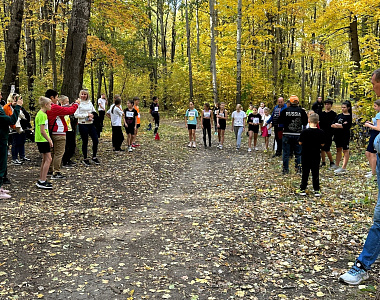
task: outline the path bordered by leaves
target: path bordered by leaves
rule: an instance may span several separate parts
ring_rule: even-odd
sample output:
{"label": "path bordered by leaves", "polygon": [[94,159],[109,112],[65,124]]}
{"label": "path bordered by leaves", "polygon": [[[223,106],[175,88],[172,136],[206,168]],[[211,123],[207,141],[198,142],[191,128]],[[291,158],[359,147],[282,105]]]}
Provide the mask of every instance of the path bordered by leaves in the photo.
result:
{"label": "path bordered by leaves", "polygon": [[[87,168],[79,165],[73,171],[66,171],[68,179],[54,182],[54,190],[45,192],[34,187],[39,168],[37,154],[28,166],[9,166],[12,182],[12,201],[1,201],[0,299],[212,299],[368,299],[374,296],[374,288],[379,268],[375,266],[365,286],[351,287],[337,283],[338,276],[346,270],[360,250],[371,222],[373,207],[377,192],[376,185],[363,179],[365,163],[353,160],[347,175],[337,177],[327,170],[321,170],[322,198],[316,198],[311,194],[305,197],[296,196],[295,192],[300,182],[300,177],[292,173],[284,179],[281,174],[281,162],[260,151],[248,154],[245,148],[238,152],[234,149],[233,133],[228,132],[226,147],[222,150],[201,147],[201,132],[198,133],[198,149],[187,149],[186,130],[174,122],[168,122],[161,127],[161,142],[154,141],[150,132],[139,135],[142,146],[132,153],[115,154],[111,150],[110,137],[103,137],[100,146],[101,165]],[[36,145],[28,144],[28,150]],[[261,150],[263,140],[259,138]]]}

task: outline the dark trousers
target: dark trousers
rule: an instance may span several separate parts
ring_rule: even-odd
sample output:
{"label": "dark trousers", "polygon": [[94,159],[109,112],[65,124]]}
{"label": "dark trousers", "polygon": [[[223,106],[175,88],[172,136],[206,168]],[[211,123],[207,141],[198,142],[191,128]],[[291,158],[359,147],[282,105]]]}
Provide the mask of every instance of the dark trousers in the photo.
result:
{"label": "dark trousers", "polygon": [[65,150],[64,154],[62,158],[62,162],[64,165],[68,163],[74,155],[75,154],[76,144],[76,133],[73,129],[72,131],[67,131],[66,134],[66,139]]}
{"label": "dark trousers", "polygon": [[112,126],[112,144],[114,148],[115,151],[119,151],[124,140],[124,136],[122,131],[122,127],[120,126]]}
{"label": "dark trousers", "polygon": [[276,155],[280,156],[282,153],[282,137],[279,137],[282,135],[283,129],[282,127],[274,126],[275,141],[276,141],[277,146]]}
{"label": "dark trousers", "polygon": [[292,153],[294,153],[295,157],[295,166],[297,170],[301,165],[301,155],[302,147],[299,143],[299,136],[295,135],[283,135],[282,139],[283,153],[283,171],[288,172],[289,170],[289,159]]}
{"label": "dark trousers", "polygon": [[313,187],[314,191],[318,191],[320,190],[319,179],[319,171],[320,157],[316,158],[308,157],[302,157],[302,179],[300,188],[301,190],[305,190],[307,186],[310,172],[311,170],[312,175],[312,179]]}
{"label": "dark trousers", "polygon": [[98,133],[98,137],[100,137],[100,132],[102,132],[104,120],[105,115],[105,111],[99,110],[99,124],[98,128],[99,127],[97,131]]}
{"label": "dark trousers", "polygon": [[89,135],[91,137],[93,144],[92,151],[93,149],[93,157],[96,157],[97,153],[98,143],[98,135],[95,127],[94,124],[79,124],[79,130],[82,141],[82,150],[84,159],[87,159],[87,155],[88,139]]}
{"label": "dark trousers", "polygon": [[203,122],[203,139],[205,147],[206,145],[206,131],[208,135],[209,145],[211,148],[211,124],[209,120],[206,121],[205,119],[203,120],[207,122]]}
{"label": "dark trousers", "polygon": [[160,119],[158,114],[153,114],[152,117],[153,115],[155,125],[154,134],[157,134],[159,126],[159,123]]}
{"label": "dark trousers", "polygon": [[12,152],[12,160],[14,160],[18,159],[18,155],[20,158],[24,158],[25,156],[25,143],[26,139],[25,132],[19,133],[21,134],[15,133],[13,134],[12,147],[11,154]]}

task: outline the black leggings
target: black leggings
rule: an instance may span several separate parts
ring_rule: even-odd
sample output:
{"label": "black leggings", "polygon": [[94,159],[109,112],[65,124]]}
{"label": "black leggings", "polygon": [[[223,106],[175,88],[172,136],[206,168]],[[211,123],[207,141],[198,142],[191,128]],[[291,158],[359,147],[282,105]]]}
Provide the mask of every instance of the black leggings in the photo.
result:
{"label": "black leggings", "polygon": [[206,129],[207,131],[207,132],[209,140],[209,145],[211,148],[211,123],[209,119],[203,119],[203,139],[205,147],[206,145]]}
{"label": "black leggings", "polygon": [[79,124],[79,131],[81,136],[82,142],[82,150],[84,159],[88,159],[87,158],[88,136],[90,136],[92,140],[93,144],[92,151],[93,149],[93,157],[96,157],[97,153],[98,143],[98,135],[95,127],[94,124]]}
{"label": "black leggings", "polygon": [[154,134],[157,134],[159,126],[159,121],[160,119],[158,113],[157,115],[155,114],[151,115],[153,116],[155,124]]}
{"label": "black leggings", "polygon": [[114,148],[115,151],[119,151],[124,140],[123,132],[122,131],[122,127],[120,126],[112,126],[112,144]]}

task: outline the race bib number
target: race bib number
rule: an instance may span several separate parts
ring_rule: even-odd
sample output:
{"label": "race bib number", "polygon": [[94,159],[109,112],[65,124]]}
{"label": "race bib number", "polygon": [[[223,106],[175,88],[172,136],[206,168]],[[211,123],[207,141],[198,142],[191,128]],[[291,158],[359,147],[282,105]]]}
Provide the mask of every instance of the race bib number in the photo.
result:
{"label": "race bib number", "polygon": [[188,117],[195,117],[195,112],[193,111],[189,111],[188,115],[190,116]]}
{"label": "race bib number", "polygon": [[204,117],[209,118],[210,116],[210,112],[204,112]]}
{"label": "race bib number", "polygon": [[219,116],[224,117],[224,113],[219,113]]}
{"label": "race bib number", "polygon": [[259,118],[253,118],[253,123],[255,124],[259,123]]}
{"label": "race bib number", "polygon": [[140,113],[138,113],[138,118],[140,118]]}
{"label": "race bib number", "polygon": [[155,108],[154,106],[154,111],[157,112],[158,112],[159,108],[157,105]]}
{"label": "race bib number", "polygon": [[131,118],[135,117],[134,116],[134,112],[128,112],[130,111],[126,112],[126,117]]}
{"label": "race bib number", "polygon": [[235,121],[237,125],[242,125],[243,124],[243,120],[241,119],[236,119]]}

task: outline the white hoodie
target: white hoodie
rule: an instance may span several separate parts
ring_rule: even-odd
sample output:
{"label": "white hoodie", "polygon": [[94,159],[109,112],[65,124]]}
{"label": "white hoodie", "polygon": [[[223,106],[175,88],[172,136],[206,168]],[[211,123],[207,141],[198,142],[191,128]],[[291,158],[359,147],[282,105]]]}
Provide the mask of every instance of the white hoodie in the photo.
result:
{"label": "white hoodie", "polygon": [[88,120],[88,114],[96,111],[91,101],[89,100],[85,101],[81,101],[78,107],[78,108],[74,114],[74,117],[78,119],[78,124],[92,124],[93,122],[93,120]]}

